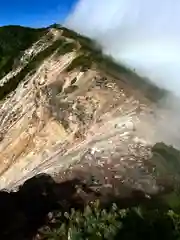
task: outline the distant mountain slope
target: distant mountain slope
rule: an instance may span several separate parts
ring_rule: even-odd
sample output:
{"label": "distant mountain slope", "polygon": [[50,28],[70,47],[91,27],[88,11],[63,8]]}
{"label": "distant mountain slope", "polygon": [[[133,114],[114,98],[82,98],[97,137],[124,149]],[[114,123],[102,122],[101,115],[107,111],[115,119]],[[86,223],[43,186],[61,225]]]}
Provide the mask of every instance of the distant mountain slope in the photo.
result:
{"label": "distant mountain slope", "polygon": [[26,49],[31,46],[33,42],[37,41],[47,30],[45,28],[37,29],[19,26],[2,26],[4,27],[0,27],[0,78],[1,78],[11,70],[14,62],[17,57]]}

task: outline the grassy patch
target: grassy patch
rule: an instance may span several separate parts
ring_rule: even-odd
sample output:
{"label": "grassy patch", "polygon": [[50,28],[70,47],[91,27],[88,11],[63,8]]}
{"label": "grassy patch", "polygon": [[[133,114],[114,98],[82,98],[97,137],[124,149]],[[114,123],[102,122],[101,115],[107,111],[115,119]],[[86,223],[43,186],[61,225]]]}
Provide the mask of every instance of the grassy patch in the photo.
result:
{"label": "grassy patch", "polygon": [[63,30],[63,34],[61,34],[65,37],[76,40],[77,41],[83,46],[85,46],[92,50],[94,50],[94,45],[95,45],[93,40],[80,34],[79,34],[76,32],[72,30],[68,29],[64,27],[59,28]]}
{"label": "grassy patch", "polygon": [[92,59],[90,55],[86,55],[82,54],[81,55],[75,58],[71,63],[66,70],[69,72],[73,70],[73,69],[80,68],[81,68],[82,71],[86,71],[87,69],[91,68],[92,64]]}
{"label": "grassy patch", "polygon": [[163,143],[158,143],[154,145],[152,149],[153,155],[152,161],[155,165],[160,173],[168,173],[172,175],[179,175],[180,173],[180,151],[179,151],[171,146],[168,146]]}
{"label": "grassy patch", "polygon": [[76,46],[74,42],[64,42],[61,47],[59,47],[56,53],[57,56],[66,54],[67,53],[72,52],[75,48]]}

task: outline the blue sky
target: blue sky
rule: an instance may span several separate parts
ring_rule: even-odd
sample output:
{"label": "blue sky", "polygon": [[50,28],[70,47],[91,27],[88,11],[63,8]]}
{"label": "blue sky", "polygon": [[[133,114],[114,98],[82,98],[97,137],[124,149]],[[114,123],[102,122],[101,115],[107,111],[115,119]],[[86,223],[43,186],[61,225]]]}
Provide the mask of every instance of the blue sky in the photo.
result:
{"label": "blue sky", "polygon": [[62,22],[71,10],[76,2],[78,1],[76,0],[2,0],[0,8],[0,26],[5,25],[22,25],[36,27],[46,26],[51,24],[55,22]]}

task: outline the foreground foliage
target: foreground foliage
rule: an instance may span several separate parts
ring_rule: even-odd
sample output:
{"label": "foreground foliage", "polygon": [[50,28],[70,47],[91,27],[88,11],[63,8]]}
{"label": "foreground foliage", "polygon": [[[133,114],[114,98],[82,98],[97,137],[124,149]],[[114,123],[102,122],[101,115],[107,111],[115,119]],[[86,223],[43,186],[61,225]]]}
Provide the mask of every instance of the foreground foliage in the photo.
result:
{"label": "foreground foliage", "polygon": [[70,213],[64,213],[63,215],[59,213],[53,213],[51,219],[45,228],[40,229],[39,233],[40,239],[55,240],[61,239],[65,240],[68,239],[72,240],[91,239],[89,240],[98,239],[96,240],[105,239],[152,239],[180,239],[180,215],[175,213],[171,210],[163,211],[158,210],[160,209],[146,209],[142,207],[137,207],[129,209],[121,209],[117,207],[114,203],[111,208],[107,210],[100,208],[97,202],[92,205],[86,207],[84,211],[80,212],[73,209]]}

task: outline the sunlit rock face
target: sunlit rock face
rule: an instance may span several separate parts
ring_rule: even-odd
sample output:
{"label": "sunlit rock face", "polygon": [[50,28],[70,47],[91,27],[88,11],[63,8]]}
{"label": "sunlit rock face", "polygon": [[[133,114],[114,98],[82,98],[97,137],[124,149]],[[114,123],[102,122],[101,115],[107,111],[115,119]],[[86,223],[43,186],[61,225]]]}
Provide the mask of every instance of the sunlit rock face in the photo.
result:
{"label": "sunlit rock face", "polygon": [[92,41],[61,27],[60,29],[50,29],[45,37],[24,52],[22,59],[29,59],[25,61],[22,60],[21,67],[14,68],[8,75],[6,83],[3,77],[0,91],[1,95],[4,89],[8,89],[8,94],[1,99],[0,106],[0,176],[0,188],[12,188],[22,183],[27,179],[39,173],[44,172],[50,174],[58,179],[71,178],[75,175],[89,177],[94,174],[102,186],[107,187],[120,184],[124,184],[129,188],[145,191],[149,194],[156,194],[161,188],[153,174],[156,164],[149,164],[152,156],[151,146],[158,141],[164,141],[169,144],[174,142],[174,136],[170,137],[162,124],[166,115],[166,110],[158,108],[159,99],[164,96],[164,92],[148,83],[133,72],[114,63],[108,58],[101,55],[100,51],[95,48]]}

